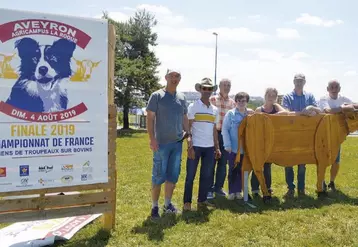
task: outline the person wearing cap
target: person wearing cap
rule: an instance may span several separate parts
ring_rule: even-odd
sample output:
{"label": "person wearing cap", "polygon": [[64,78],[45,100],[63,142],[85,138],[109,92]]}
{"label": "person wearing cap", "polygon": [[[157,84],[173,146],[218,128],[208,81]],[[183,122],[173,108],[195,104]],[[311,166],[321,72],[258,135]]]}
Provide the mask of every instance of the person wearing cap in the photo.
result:
{"label": "person wearing cap", "polygon": [[192,103],[188,107],[189,128],[191,129],[192,137],[192,146],[188,146],[188,156],[186,166],[186,175],[184,195],[183,199],[184,203],[184,210],[191,210],[193,185],[199,162],[200,160],[201,162],[199,184],[199,188],[197,202],[198,209],[214,205],[207,201],[207,195],[210,184],[210,173],[211,173],[215,158],[219,158],[221,154],[218,141],[218,137],[216,129],[217,115],[217,108],[210,103],[209,99],[212,93],[218,88],[213,85],[211,79],[207,78],[203,78],[201,82],[196,84],[195,87],[196,91],[200,92],[201,98]]}
{"label": "person wearing cap", "polygon": [[155,219],[160,217],[158,202],[162,184],[165,183],[165,203],[163,209],[163,213],[177,213],[178,211],[171,201],[174,189],[179,177],[181,167],[182,147],[182,142],[185,131],[188,135],[188,144],[191,140],[189,129],[189,123],[187,115],[187,103],[184,94],[177,92],[177,87],[181,79],[181,75],[180,71],[172,69],[168,69],[165,78],[167,83],[165,87],[154,92],[150,96],[146,110],[147,112],[147,129],[150,141],[150,147],[153,152],[152,185],[152,204],[151,217]]}
{"label": "person wearing cap", "polygon": [[[313,116],[321,110],[317,107],[317,103],[313,94],[303,90],[306,82],[305,74],[296,74],[293,80],[294,86],[294,90],[283,97],[283,101],[282,105],[286,110],[297,113],[302,115]],[[293,167],[285,167],[285,174],[288,190],[285,196],[288,197],[293,197],[295,193],[294,175],[294,171]],[[298,195],[305,195],[305,180],[306,164],[299,164],[298,167],[297,184],[298,182]]]}
{"label": "person wearing cap", "polygon": [[[341,87],[339,82],[336,80],[331,80],[328,82],[327,91],[328,93],[321,98],[319,102],[319,106],[323,112],[328,113],[334,113],[343,112],[352,109],[353,101],[348,98],[340,94]],[[336,191],[335,183],[335,179],[338,173],[340,161],[340,148],[336,159],[330,170],[330,182],[328,186],[332,191]],[[326,189],[328,185],[324,184],[324,188]]]}
{"label": "person wearing cap", "polygon": [[[228,111],[235,108],[235,101],[229,97],[231,86],[231,80],[225,78],[220,81],[219,86],[219,95],[213,95],[210,99],[211,104],[217,107],[218,111],[218,122],[216,126],[218,134],[219,142],[221,153],[224,153],[225,150],[223,144],[223,140],[221,131],[223,122],[225,116]],[[226,196],[226,194],[223,190],[225,180],[227,171],[226,172],[227,166],[227,159],[226,155],[222,155],[221,158],[215,161],[214,165],[210,179],[210,190],[208,193],[208,199],[214,199],[214,191],[216,196]]]}

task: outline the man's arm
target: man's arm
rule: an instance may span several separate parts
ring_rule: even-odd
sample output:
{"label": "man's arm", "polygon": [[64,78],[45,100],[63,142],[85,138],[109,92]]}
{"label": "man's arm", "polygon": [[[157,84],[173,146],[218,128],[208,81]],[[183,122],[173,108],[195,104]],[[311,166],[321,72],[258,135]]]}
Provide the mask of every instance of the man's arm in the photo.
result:
{"label": "man's arm", "polygon": [[215,120],[213,128],[214,142],[215,150],[220,150],[220,148],[218,138],[217,125],[219,122],[219,116],[220,112],[219,112],[218,108],[215,108]]}
{"label": "man's arm", "polygon": [[189,123],[188,115],[186,113],[183,118],[183,129],[188,135],[192,135],[191,134]]}
{"label": "man's arm", "polygon": [[[353,106],[349,105],[345,106],[347,105],[344,104],[336,108],[330,108],[329,103],[328,105],[328,100],[325,98],[321,98],[321,100],[319,102],[320,109],[325,113],[337,113],[349,110],[349,109],[353,109]],[[347,103],[351,103],[352,102],[348,99],[347,98]]]}
{"label": "man's arm", "polygon": [[220,149],[218,138],[218,133],[217,129],[216,124],[214,124],[213,131],[214,140],[215,154],[215,159],[219,159],[221,156],[222,155]]}
{"label": "man's arm", "polygon": [[158,144],[155,136],[154,125],[155,120],[156,116],[156,112],[158,108],[158,95],[154,93],[150,96],[146,110],[147,112],[147,120],[146,118],[147,126],[147,131],[149,136],[150,142],[150,148],[151,148],[153,152],[155,152],[159,149]]}
{"label": "man's arm", "polygon": [[337,113],[342,112],[342,107],[341,106],[337,108],[325,108],[323,109],[324,113]]}
{"label": "man's arm", "polygon": [[283,98],[282,103],[282,107],[288,111],[290,111],[290,104],[291,106],[290,102],[291,103],[288,96],[286,94]]}
{"label": "man's arm", "polygon": [[155,112],[153,112],[149,110],[147,110],[147,119],[146,117],[147,131],[149,136],[150,142],[150,147],[154,153],[155,152],[158,150],[158,145],[155,136],[154,130]]}
{"label": "man's arm", "polygon": [[[187,154],[188,158],[193,160],[194,158],[195,160],[195,151],[193,147],[192,139],[191,133],[188,137],[187,142],[188,149],[188,153]],[[190,134],[191,132],[192,126],[192,125],[194,121],[194,119],[191,119],[187,122],[189,123],[188,126]]]}
{"label": "man's arm", "polygon": [[231,111],[227,112],[224,118],[223,122],[222,131],[221,133],[223,138],[223,142],[225,150],[231,153],[231,143],[229,131],[230,127],[230,121],[231,119],[230,112]]}
{"label": "man's arm", "polygon": [[214,124],[213,131],[214,140],[214,144],[215,150],[220,150],[220,148],[218,138],[218,132],[216,126],[216,124]]}
{"label": "man's arm", "polygon": [[[184,127],[184,130],[186,130],[188,134],[187,142],[188,148],[188,149],[189,150],[193,148],[192,137],[192,127],[195,117],[194,105],[195,104],[191,103],[188,108],[187,110],[187,114],[184,114],[187,116],[183,117],[187,119],[187,126]],[[190,154],[190,152],[188,151],[188,157]],[[191,157],[194,158],[196,157]]]}

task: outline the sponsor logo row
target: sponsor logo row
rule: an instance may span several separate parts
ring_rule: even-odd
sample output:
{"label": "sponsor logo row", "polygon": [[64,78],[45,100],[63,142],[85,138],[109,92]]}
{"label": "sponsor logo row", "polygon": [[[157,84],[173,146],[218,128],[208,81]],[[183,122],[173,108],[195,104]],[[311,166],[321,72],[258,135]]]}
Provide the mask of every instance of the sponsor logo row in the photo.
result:
{"label": "sponsor logo row", "polygon": [[[19,176],[21,177],[30,176],[30,166],[28,165],[20,165],[19,168]],[[41,165],[43,166],[38,166],[37,171],[37,172],[42,173],[49,173],[53,171],[55,166],[51,165]],[[89,161],[87,161],[79,168],[81,168],[83,173],[92,173],[93,171],[93,166],[92,168]],[[60,166],[62,168],[60,168],[62,172],[73,172],[74,170],[74,165],[72,164],[64,164]],[[0,178],[2,177],[6,177],[7,175],[7,167],[0,167]]]}
{"label": "sponsor logo row", "polygon": [[[20,165],[19,168],[20,184],[15,187],[31,187],[35,184],[29,183],[30,169],[30,165]],[[92,173],[93,169],[90,164],[90,161],[87,161],[80,167],[82,172],[81,177],[80,176],[81,181],[88,181],[93,180]],[[51,166],[47,165],[37,166],[37,172],[46,174],[54,171],[54,167],[52,164]],[[7,178],[7,171],[6,167],[0,167],[0,186],[9,185],[13,184],[10,182],[1,181],[1,178]],[[75,177],[69,174],[67,174],[62,176],[59,180],[64,184],[71,184]],[[70,164],[61,165],[61,171],[66,173],[70,173],[74,171],[74,165]],[[55,179],[44,178],[40,178],[37,182],[43,186],[54,183]]]}

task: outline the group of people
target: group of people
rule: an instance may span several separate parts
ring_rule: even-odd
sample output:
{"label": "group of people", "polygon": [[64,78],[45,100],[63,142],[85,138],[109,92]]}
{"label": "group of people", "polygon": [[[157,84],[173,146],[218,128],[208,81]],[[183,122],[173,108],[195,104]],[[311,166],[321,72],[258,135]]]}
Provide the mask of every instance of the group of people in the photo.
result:
{"label": "group of people", "polygon": [[[333,113],[351,111],[358,108],[358,104],[354,104],[350,99],[339,94],[341,89],[340,84],[337,80],[328,81],[327,94],[317,102],[313,94],[303,90],[307,80],[304,74],[296,74],[293,79],[294,90],[283,97],[282,106],[277,102],[278,92],[275,88],[267,88],[264,97],[264,104],[256,109],[247,108],[251,96],[245,92],[238,92],[232,100],[229,96],[232,82],[228,79],[222,79],[219,84],[219,94],[213,95],[218,87],[212,83],[211,78],[203,78],[200,83],[195,83],[195,90],[201,94],[200,98],[188,106],[184,94],[176,91],[181,78],[180,70],[168,69],[165,78],[167,82],[166,86],[151,94],[147,107],[147,126],[150,142],[150,147],[153,152],[152,185],[152,201],[151,218],[160,218],[158,201],[161,189],[161,185],[165,183],[165,201],[163,209],[163,213],[177,213],[178,210],[171,200],[174,189],[179,177],[181,167],[183,140],[187,141],[187,154],[185,187],[183,199],[183,210],[192,210],[192,202],[193,186],[199,161],[201,162],[197,205],[198,209],[214,206],[211,200],[216,196],[227,196],[228,200],[242,199],[242,189],[241,162],[235,165],[235,159],[238,152],[243,158],[244,152],[242,147],[238,151],[238,130],[241,122],[248,115],[257,113],[266,114],[277,114],[314,116],[319,113]],[[285,173],[287,188],[286,197],[293,197],[295,193],[294,172],[293,167],[285,167]],[[298,164],[297,189],[299,195],[305,195],[305,164]],[[324,189],[336,190],[334,182],[338,172],[340,160],[340,150],[335,162],[332,166],[329,185],[324,184]],[[274,193],[271,187],[271,164],[267,162],[264,166],[264,175],[266,185],[270,194]],[[259,196],[259,181],[253,172],[251,178],[251,190],[254,197]],[[228,163],[228,195],[223,189],[227,171]]]}

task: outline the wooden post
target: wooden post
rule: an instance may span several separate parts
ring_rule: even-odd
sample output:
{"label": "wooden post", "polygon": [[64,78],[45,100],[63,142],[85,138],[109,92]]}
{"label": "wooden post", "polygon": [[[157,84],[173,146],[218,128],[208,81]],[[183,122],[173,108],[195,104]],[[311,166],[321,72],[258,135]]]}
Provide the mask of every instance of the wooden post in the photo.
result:
{"label": "wooden post", "polygon": [[109,107],[108,116],[108,176],[110,185],[110,189],[106,189],[103,191],[109,191],[111,195],[111,211],[104,213],[103,218],[104,228],[107,232],[115,228],[116,196],[117,173],[116,166],[116,148],[117,126],[116,115],[117,117],[117,109],[114,103],[114,71],[115,63],[114,65],[116,39],[115,28],[113,25],[109,25],[108,28],[108,103]]}

